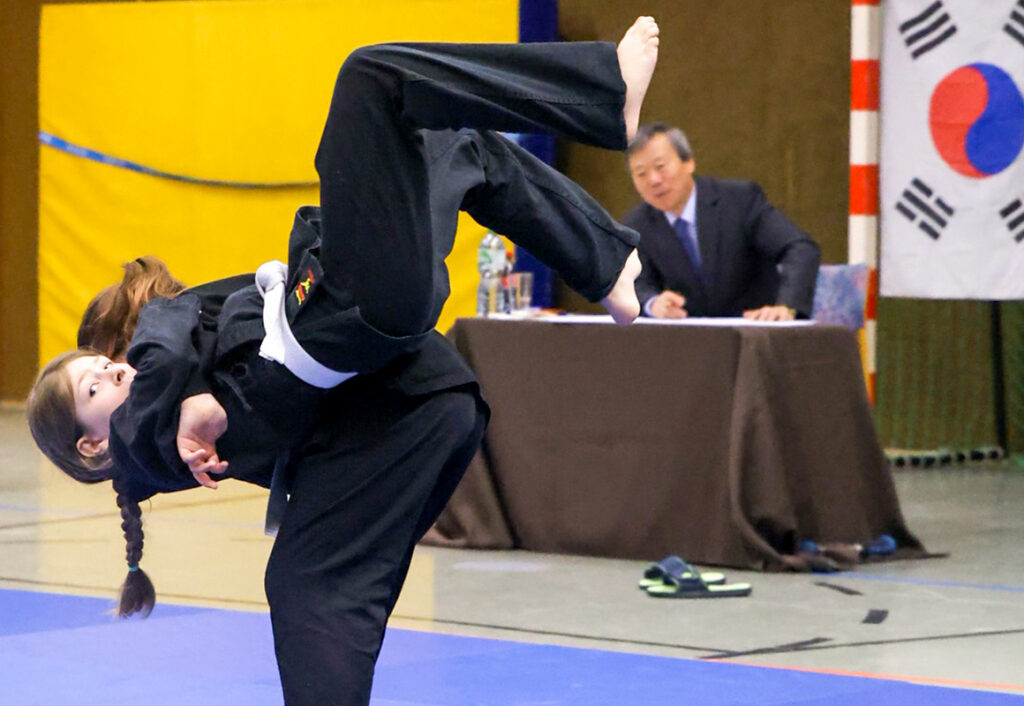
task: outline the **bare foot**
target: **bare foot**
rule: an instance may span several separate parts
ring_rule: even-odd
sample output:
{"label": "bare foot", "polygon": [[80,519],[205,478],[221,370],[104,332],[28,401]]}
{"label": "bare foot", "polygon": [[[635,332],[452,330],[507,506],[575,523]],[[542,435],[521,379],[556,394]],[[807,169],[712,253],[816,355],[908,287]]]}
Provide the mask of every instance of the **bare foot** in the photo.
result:
{"label": "bare foot", "polygon": [[635,281],[641,272],[642,266],[636,250],[633,250],[627,259],[623,268],[613,288],[601,303],[611,315],[616,323],[620,325],[628,325],[640,314],[640,306],[635,289]]}
{"label": "bare foot", "polygon": [[621,75],[626,85],[626,95],[623,113],[625,119],[627,139],[632,139],[639,125],[640,110],[657,62],[660,30],[655,20],[649,16],[640,16],[627,31],[618,45],[617,52]]}

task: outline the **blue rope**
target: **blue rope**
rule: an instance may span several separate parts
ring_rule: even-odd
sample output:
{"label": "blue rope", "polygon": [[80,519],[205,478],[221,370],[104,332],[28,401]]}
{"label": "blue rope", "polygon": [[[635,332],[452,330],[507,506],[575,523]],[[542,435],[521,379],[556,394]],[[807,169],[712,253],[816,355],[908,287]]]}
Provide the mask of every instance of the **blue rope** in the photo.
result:
{"label": "blue rope", "polygon": [[191,184],[241,189],[262,189],[308,187],[318,186],[319,181],[271,182],[246,182],[200,178],[166,172],[131,161],[110,155],[75,144],[42,130],[38,133],[40,143],[72,155],[111,166],[125,169],[139,173]]}

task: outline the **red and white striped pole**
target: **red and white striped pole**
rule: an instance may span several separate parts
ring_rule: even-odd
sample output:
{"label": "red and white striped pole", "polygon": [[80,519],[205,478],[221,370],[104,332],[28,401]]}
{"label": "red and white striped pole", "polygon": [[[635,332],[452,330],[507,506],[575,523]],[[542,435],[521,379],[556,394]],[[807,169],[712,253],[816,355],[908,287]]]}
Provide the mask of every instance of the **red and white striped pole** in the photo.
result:
{"label": "red and white striped pole", "polygon": [[851,17],[851,77],[849,217],[848,234],[848,263],[867,263],[869,270],[864,328],[860,336],[861,351],[869,397],[874,403],[876,367],[876,307],[878,286],[877,265],[879,196],[878,179],[879,133],[879,62],[881,39],[881,17],[880,0],[852,0]]}

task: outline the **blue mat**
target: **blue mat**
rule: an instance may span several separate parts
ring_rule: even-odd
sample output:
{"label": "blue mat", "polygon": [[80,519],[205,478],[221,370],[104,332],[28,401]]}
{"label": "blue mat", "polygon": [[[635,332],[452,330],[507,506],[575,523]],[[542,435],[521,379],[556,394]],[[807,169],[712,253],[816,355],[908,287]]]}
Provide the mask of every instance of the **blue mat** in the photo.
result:
{"label": "blue mat", "polygon": [[[705,706],[781,705],[820,706],[948,706],[1021,706],[1021,696],[917,685],[884,680],[828,675],[709,662],[520,643],[390,629],[377,668],[373,706],[507,706],[518,704],[561,706],[624,706],[667,701]],[[268,615],[158,604],[149,620],[120,621],[109,616],[110,601],[72,596],[0,590],[0,704],[22,706],[84,706],[137,703],[152,706],[282,706]]]}

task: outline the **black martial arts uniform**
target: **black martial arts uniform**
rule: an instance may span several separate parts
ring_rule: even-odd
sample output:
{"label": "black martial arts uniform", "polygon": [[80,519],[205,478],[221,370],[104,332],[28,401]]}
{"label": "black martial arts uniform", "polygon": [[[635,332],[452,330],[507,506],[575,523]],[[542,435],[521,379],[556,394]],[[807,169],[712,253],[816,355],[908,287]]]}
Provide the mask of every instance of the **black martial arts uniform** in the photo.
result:
{"label": "black martial arts uniform", "polygon": [[321,208],[299,209],[289,245],[286,317],[298,341],[321,365],[360,374],[329,391],[306,385],[281,366],[256,354],[263,334],[260,297],[254,286],[229,295],[215,322],[204,321],[201,292],[151,302],[142,312],[127,358],[138,369],[128,400],[112,417],[111,447],[121,485],[135,498],[196,485],[173,444],[181,401],[190,394],[210,389],[228,413],[228,428],[217,445],[233,476],[268,486],[275,460],[287,456],[288,505],[267,568],[266,585],[285,700],[288,705],[368,704],[375,659],[416,543],[443,508],[483,435],[487,412],[472,373],[447,341],[432,330],[449,290],[444,258],[451,249],[459,208],[525,247],[594,302],[609,293],[637,240],[636,233],[616,223],[581,188],[500,136],[463,127],[523,132],[545,127],[587,144],[624,149],[624,90],[614,45],[601,43],[514,45],[390,45],[357,49],[341,69],[316,162],[321,179]]}

